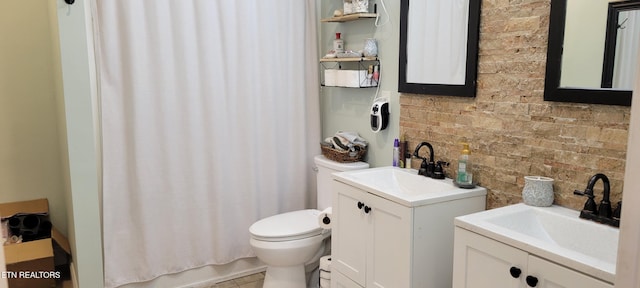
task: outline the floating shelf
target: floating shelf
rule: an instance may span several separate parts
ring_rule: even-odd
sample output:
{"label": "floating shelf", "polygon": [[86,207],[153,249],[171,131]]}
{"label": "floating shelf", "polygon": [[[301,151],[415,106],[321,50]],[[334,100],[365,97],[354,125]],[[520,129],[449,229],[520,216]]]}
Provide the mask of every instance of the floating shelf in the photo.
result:
{"label": "floating shelf", "polygon": [[350,57],[348,58],[322,58],[321,57],[320,62],[351,62],[370,61],[378,61],[378,58],[376,57]]}
{"label": "floating shelf", "polygon": [[354,14],[350,14],[342,16],[329,18],[321,19],[321,22],[345,22],[357,20],[362,19],[366,19],[375,18],[377,17],[377,13],[356,13]]}

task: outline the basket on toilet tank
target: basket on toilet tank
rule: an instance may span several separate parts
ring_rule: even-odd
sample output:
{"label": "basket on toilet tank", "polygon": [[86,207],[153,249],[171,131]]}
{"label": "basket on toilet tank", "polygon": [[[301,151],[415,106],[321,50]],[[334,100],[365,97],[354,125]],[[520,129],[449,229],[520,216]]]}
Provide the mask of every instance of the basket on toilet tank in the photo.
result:
{"label": "basket on toilet tank", "polygon": [[367,148],[356,147],[359,148],[354,151],[350,151],[340,150],[332,147],[324,142],[320,144],[322,153],[327,159],[343,163],[357,162],[362,161],[367,152]]}
{"label": "basket on toilet tank", "polygon": [[[354,162],[358,162],[362,160],[366,154],[368,145],[368,141],[360,136],[357,132],[349,131],[338,131],[332,136],[325,138],[320,144],[322,152],[322,155],[331,160],[342,163]],[[354,170],[349,167],[345,167],[346,170]],[[359,167],[356,169],[363,169]],[[339,171],[342,168],[338,168]],[[368,168],[368,166],[364,168]]]}

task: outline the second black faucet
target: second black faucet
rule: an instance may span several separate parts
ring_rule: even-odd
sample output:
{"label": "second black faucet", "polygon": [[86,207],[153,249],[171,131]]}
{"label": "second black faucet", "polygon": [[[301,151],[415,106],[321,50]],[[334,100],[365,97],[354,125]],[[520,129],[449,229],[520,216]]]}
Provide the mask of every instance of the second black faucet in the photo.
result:
{"label": "second black faucet", "polygon": [[[588,197],[583,209],[580,214],[580,218],[587,219],[617,227],[619,227],[619,222],[621,206],[621,202],[619,202],[614,214],[610,202],[610,183],[608,177],[602,173],[598,173],[591,177],[584,191],[575,190],[574,194]],[[598,180],[603,181],[603,198],[599,205],[597,206],[594,200],[595,196],[593,192],[593,188]]]}

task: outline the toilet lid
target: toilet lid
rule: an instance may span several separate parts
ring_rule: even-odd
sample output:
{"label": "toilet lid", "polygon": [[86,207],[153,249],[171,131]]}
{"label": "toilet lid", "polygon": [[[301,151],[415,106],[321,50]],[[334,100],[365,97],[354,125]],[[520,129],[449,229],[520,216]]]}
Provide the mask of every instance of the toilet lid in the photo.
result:
{"label": "toilet lid", "polygon": [[262,219],[254,223],[249,229],[249,231],[253,237],[259,240],[270,241],[285,241],[306,238],[321,234],[322,230],[318,223],[318,216],[321,211],[314,209],[307,209],[279,214]]}

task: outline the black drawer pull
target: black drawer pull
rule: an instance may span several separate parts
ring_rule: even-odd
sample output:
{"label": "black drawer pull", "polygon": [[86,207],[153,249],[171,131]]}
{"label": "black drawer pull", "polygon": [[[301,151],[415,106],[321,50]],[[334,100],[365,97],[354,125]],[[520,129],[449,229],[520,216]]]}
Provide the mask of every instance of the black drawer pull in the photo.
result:
{"label": "black drawer pull", "polygon": [[516,267],[511,267],[509,271],[511,276],[514,278],[519,278],[519,276],[520,276],[522,272],[521,269],[520,269]]}

